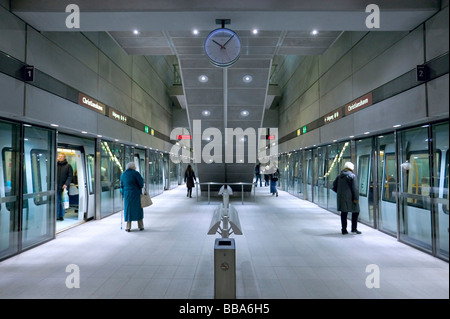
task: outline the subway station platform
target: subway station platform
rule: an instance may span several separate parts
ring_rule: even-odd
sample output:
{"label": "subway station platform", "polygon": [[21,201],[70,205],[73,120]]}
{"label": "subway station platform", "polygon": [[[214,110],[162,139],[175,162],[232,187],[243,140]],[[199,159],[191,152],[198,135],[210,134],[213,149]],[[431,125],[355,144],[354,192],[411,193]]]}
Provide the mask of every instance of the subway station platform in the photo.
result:
{"label": "subway station platform", "polygon": [[[243,235],[230,235],[236,240],[236,293],[238,299],[348,299],[445,299],[449,298],[449,263],[399,242],[394,238],[364,225],[359,224],[360,235],[341,235],[339,216],[282,191],[275,198],[269,194],[269,187],[256,187],[256,202],[249,196],[242,206],[239,195],[233,196],[232,203],[238,211]],[[128,299],[156,298],[167,299],[214,299],[214,241],[219,235],[207,235],[213,212],[219,201],[196,200],[194,190],[192,198],[186,198],[186,189],[184,185],[153,198],[154,205],[145,209],[144,231],[139,231],[134,221],[132,231],[128,233],[121,229],[121,212],[98,221],[91,221],[58,234],[54,240],[0,262],[0,299],[14,298],[65,299],[75,298]],[[73,264],[79,266],[80,288],[67,288],[66,280],[70,274],[65,267]],[[373,272],[366,272],[368,265],[376,265],[379,270],[380,287],[369,288],[365,283]]]}

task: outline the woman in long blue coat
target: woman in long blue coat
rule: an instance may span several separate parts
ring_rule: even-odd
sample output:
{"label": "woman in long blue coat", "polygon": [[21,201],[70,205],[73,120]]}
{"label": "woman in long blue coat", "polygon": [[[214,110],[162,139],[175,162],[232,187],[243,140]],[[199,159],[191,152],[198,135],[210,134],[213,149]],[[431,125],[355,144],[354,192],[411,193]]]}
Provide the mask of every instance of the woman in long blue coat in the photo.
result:
{"label": "woman in long blue coat", "polygon": [[124,219],[127,223],[125,231],[130,232],[131,228],[131,221],[138,221],[138,227],[140,230],[144,230],[143,219],[143,208],[141,208],[141,202],[140,197],[144,183],[143,179],[139,172],[136,171],[135,163],[131,162],[127,164],[125,172],[122,173],[120,180],[120,186],[122,191],[124,202]]}

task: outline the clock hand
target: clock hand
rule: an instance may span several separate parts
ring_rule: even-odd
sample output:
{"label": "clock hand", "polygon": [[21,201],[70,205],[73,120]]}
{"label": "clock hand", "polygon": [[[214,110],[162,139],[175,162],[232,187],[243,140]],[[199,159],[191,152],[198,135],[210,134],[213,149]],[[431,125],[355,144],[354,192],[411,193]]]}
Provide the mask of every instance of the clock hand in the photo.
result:
{"label": "clock hand", "polygon": [[224,44],[223,47],[225,47],[228,42],[234,37],[234,33]]}
{"label": "clock hand", "polygon": [[222,48],[220,49],[225,49],[224,45],[222,45],[213,39],[212,42],[213,42],[220,46]]}

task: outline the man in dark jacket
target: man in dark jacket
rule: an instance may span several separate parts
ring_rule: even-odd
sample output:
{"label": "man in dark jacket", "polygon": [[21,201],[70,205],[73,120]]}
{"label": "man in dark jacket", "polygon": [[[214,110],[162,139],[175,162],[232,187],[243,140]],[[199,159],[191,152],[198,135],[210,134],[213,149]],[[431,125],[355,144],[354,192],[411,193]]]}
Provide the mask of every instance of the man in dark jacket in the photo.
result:
{"label": "man in dark jacket", "polygon": [[65,210],[62,206],[62,195],[64,189],[68,190],[73,177],[73,170],[70,164],[68,163],[64,154],[60,153],[57,159],[57,220],[64,220]]}
{"label": "man in dark jacket", "polygon": [[336,178],[333,183],[333,189],[337,194],[337,208],[341,213],[341,224],[342,228],[341,230],[343,235],[348,234],[347,229],[347,218],[348,212],[352,212],[352,227],[351,232],[358,234],[361,234],[361,232],[357,230],[357,222],[360,210],[359,203],[359,194],[357,178],[353,172],[355,166],[350,162],[346,162],[343,171]]}

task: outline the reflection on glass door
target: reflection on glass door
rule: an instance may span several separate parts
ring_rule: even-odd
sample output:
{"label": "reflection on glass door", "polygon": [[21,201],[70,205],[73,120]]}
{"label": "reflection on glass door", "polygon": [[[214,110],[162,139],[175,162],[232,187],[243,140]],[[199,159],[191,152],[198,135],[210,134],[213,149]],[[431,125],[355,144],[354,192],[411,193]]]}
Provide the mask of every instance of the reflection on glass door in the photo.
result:
{"label": "reflection on glass door", "polygon": [[313,167],[312,150],[308,150],[306,151],[305,151],[306,171],[306,194],[305,199],[312,201],[313,191],[312,187],[313,179]]}
{"label": "reflection on glass door", "polygon": [[18,252],[19,248],[19,198],[20,194],[19,177],[19,161],[20,147],[18,143],[20,135],[20,125],[4,122],[0,122],[0,144],[1,150],[0,189],[0,259]]}
{"label": "reflection on glass door", "polygon": [[317,152],[317,174],[315,174],[317,178],[317,185],[315,195],[318,205],[324,208],[327,208],[327,195],[328,191],[327,184],[326,169],[327,151],[327,147],[318,147]]}
{"label": "reflection on glass door", "polygon": [[400,217],[400,239],[427,250],[431,251],[432,247],[430,199],[430,167],[428,141],[428,127],[421,127],[400,132],[398,133],[399,139],[400,195],[399,199]]}
{"label": "reflection on glass door", "polygon": [[435,156],[434,161],[432,187],[432,195],[434,200],[433,211],[434,209],[435,222],[436,254],[448,260],[449,258],[449,199],[448,195],[449,183],[449,123],[448,122],[433,126],[433,147]]}
{"label": "reflection on glass door", "polygon": [[312,150],[313,163],[312,176],[312,181],[313,189],[312,187],[313,192],[312,197],[312,202],[316,203],[317,205],[319,196],[318,195],[318,174],[319,160],[318,158],[319,150],[316,148]]}
{"label": "reflection on glass door", "polygon": [[[330,190],[334,181],[341,171],[346,161],[350,161],[351,157],[351,153],[350,142],[343,142],[327,146],[327,170],[324,175],[325,175],[327,179],[328,195],[328,210],[332,211],[337,212],[337,198],[336,193]],[[349,219],[351,216],[349,213]]]}
{"label": "reflection on glass door", "polygon": [[23,249],[53,237],[54,237],[55,227],[55,221],[54,198],[55,194],[54,187],[55,156],[54,151],[55,132],[46,129],[27,126],[24,129],[24,155],[23,192],[22,229],[22,241]]}
{"label": "reflection on glass door", "polygon": [[359,185],[359,194],[360,212],[359,216],[360,220],[364,221],[374,226],[373,209],[373,194],[372,171],[371,159],[372,157],[372,138],[367,138],[356,141],[356,155],[357,161],[356,165],[357,169],[356,173]]}
{"label": "reflection on glass door", "polygon": [[378,199],[378,228],[393,235],[397,235],[397,206],[396,202],[397,192],[397,176],[395,142],[395,138],[394,134],[390,134],[383,136],[378,136],[376,140],[377,163]]}
{"label": "reflection on glass door", "polygon": [[121,145],[117,143],[102,141],[101,144],[101,159],[100,163],[101,187],[101,216],[102,218],[116,212],[121,210],[123,206],[120,191],[120,177],[123,171],[123,163],[125,158],[123,150]]}
{"label": "reflection on glass door", "polygon": [[295,154],[294,163],[294,191],[297,197],[303,198],[303,177],[302,152],[299,152]]}

